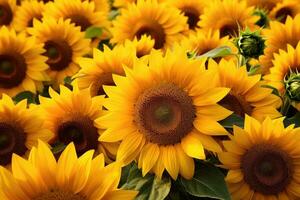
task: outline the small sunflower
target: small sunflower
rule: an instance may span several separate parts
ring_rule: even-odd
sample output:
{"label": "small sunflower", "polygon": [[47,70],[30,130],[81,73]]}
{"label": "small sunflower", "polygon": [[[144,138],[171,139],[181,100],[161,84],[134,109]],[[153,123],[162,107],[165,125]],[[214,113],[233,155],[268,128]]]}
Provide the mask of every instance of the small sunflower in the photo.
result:
{"label": "small sunflower", "polygon": [[16,29],[15,30],[20,32],[21,31],[25,30],[26,28],[34,26],[33,25],[33,19],[38,19],[39,21],[42,17],[42,14],[45,10],[45,5],[43,2],[36,0],[27,0],[22,2],[21,6],[19,6],[15,16],[12,27]]}
{"label": "small sunflower", "polygon": [[289,44],[295,48],[300,40],[300,31],[299,26],[300,18],[300,14],[299,14],[293,19],[292,17],[288,16],[286,21],[285,24],[283,24],[277,21],[271,21],[270,24],[270,28],[268,29],[264,29],[262,32],[266,39],[266,47],[264,51],[264,55],[260,56],[259,60],[261,64],[262,68],[262,73],[265,74],[269,73],[270,68],[273,66],[272,61],[274,58],[274,54],[279,52],[279,49],[286,50],[287,50],[287,44]]}
{"label": "small sunflower", "polygon": [[4,25],[0,30],[0,96],[5,93],[11,96],[14,96],[20,92],[27,90],[36,93],[37,88],[38,84],[42,81],[48,80],[45,72],[48,67],[44,62],[48,59],[42,55],[43,51],[42,45],[35,43],[35,41],[32,37],[28,37],[23,34],[18,34],[13,30],[9,30]]}
{"label": "small sunflower", "polygon": [[273,8],[269,14],[270,18],[274,20],[277,20],[283,23],[286,21],[287,16],[295,17],[296,15],[300,13],[300,5],[298,0],[283,0],[282,2],[277,4],[276,7]]}
{"label": "small sunflower", "polygon": [[121,199],[128,200],[132,200],[137,195],[138,191],[129,191],[117,189],[121,174],[121,167],[117,164],[112,164],[104,167],[104,158],[102,154],[93,159],[93,151],[88,151],[78,159],[73,143],[67,146],[57,162],[51,151],[45,143],[39,141],[37,148],[32,148],[28,161],[16,155],[12,156],[12,173],[4,168],[0,167],[0,195],[2,200],[96,200],[108,199],[115,200]]}
{"label": "small sunflower", "polygon": [[209,2],[205,8],[203,13],[200,18],[201,18],[198,24],[201,28],[207,29],[220,30],[220,36],[223,37],[227,35],[232,36],[237,36],[240,29],[242,30],[247,27],[251,29],[255,29],[258,27],[254,24],[258,21],[259,17],[252,15],[254,11],[254,7],[247,7],[246,1],[232,0],[214,0]]}
{"label": "small sunflower", "polygon": [[97,128],[95,121],[98,118],[103,115],[102,106],[103,100],[103,96],[91,97],[89,88],[83,90],[79,90],[78,87],[74,86],[72,91],[61,85],[60,88],[60,94],[56,93],[53,89],[49,88],[50,97],[52,98],[40,97],[41,103],[41,110],[43,111],[45,123],[45,127],[55,134],[55,140],[63,143],[66,145],[74,141],[77,153],[81,155],[88,150],[93,149],[97,151],[97,153],[104,153],[107,159],[111,153],[105,151],[113,148],[113,146],[105,143],[99,143],[98,139],[101,129]]}
{"label": "small sunflower", "polygon": [[15,16],[16,10],[17,9],[16,0],[0,0],[0,29],[2,25],[3,26],[10,26],[12,23]]}
{"label": "small sunflower", "polygon": [[[279,50],[279,53],[274,55],[273,66],[270,70],[270,73],[264,76],[264,79],[269,82],[267,83],[270,85],[274,87],[279,90],[279,92],[283,95],[285,95],[287,91],[285,87],[285,80],[286,80],[294,73],[298,74],[300,71],[300,44],[299,42],[295,49],[290,45],[287,46],[287,51]],[[299,101],[296,105],[299,111],[300,109],[300,104]],[[300,101],[300,99],[297,100]]]}
{"label": "small sunflower", "polygon": [[9,165],[11,162],[11,158],[12,154],[23,156],[27,153],[27,151],[37,144],[38,138],[48,143],[54,136],[54,134],[42,127],[43,123],[43,119],[37,113],[30,109],[27,109],[27,101],[23,100],[15,105],[12,99],[8,95],[3,94],[0,103],[0,165]]}
{"label": "small sunflower", "polygon": [[123,43],[127,39],[132,40],[135,38],[140,39],[144,35],[152,36],[150,37],[155,40],[154,49],[164,49],[173,45],[174,42],[178,41],[183,38],[183,32],[188,30],[187,19],[178,9],[167,4],[163,3],[159,3],[155,0],[140,0],[135,4],[130,4],[127,8],[122,10],[121,14],[113,23],[112,34],[113,36],[111,40],[112,43]]}
{"label": "small sunflower", "polygon": [[121,141],[117,154],[117,160],[125,165],[137,159],[139,168],[142,168],[143,176],[149,172],[154,172],[160,179],[165,169],[176,180],[179,173],[185,178],[189,179],[193,177],[194,171],[194,163],[193,158],[201,159],[205,159],[204,149],[215,152],[221,151],[219,144],[214,140],[212,136],[221,135],[227,135],[226,131],[217,121],[222,120],[232,113],[216,103],[229,93],[228,88],[215,87],[214,74],[205,70],[205,60],[194,60],[188,59],[186,52],[179,47],[175,47],[172,51],[167,51],[165,56],[158,52],[154,51],[149,55],[149,66],[143,62],[135,62],[133,69],[125,68],[126,77],[116,75],[112,76],[117,86],[103,86],[109,98],[105,100],[104,106],[108,109],[107,114],[95,121],[101,127],[107,129],[100,135],[100,141],[112,142]]}
{"label": "small sunflower", "polygon": [[255,6],[257,8],[263,9],[267,11],[271,11],[276,5],[278,3],[282,2],[282,0],[246,0],[248,6]]}
{"label": "small sunflower", "polygon": [[232,199],[239,200],[249,199],[250,200],[271,200],[293,200],[300,199],[300,195],[299,191],[300,185],[299,172],[300,140],[299,136],[300,132],[299,128],[293,130],[294,124],[284,129],[283,118],[272,120],[268,117],[261,123],[250,117],[246,116],[244,130],[234,125],[234,135],[230,137],[230,141],[223,141],[226,151],[218,154],[219,159],[225,168],[229,169],[226,179],[227,184],[231,193]]}
{"label": "small sunflower", "polygon": [[229,40],[229,36],[220,37],[220,33],[219,30],[214,31],[210,29],[207,31],[199,30],[198,29],[196,33],[192,33],[186,38],[182,41],[182,48],[186,49],[186,50],[194,52],[198,55],[200,55],[204,54],[209,51],[222,46],[227,46],[231,47],[233,51],[237,51],[233,44],[233,42]]}
{"label": "small sunflower", "polygon": [[91,87],[91,95],[94,96],[106,94],[105,93],[102,86],[105,85],[115,85],[112,76],[114,74],[123,75],[125,74],[123,66],[124,65],[131,67],[136,57],[136,53],[133,46],[129,46],[126,49],[123,45],[119,45],[112,50],[105,46],[103,52],[98,49],[93,49],[93,58],[81,58],[77,60],[81,68],[81,70],[73,77],[77,80],[74,82],[78,83],[79,88],[82,89]]}
{"label": "small sunflower", "polygon": [[186,1],[178,0],[169,0],[169,3],[177,8],[183,12],[183,13],[188,19],[187,23],[188,23],[190,31],[191,30],[195,30],[196,28],[200,28],[197,25],[200,19],[200,16],[203,12],[204,8],[206,5],[207,4],[203,1],[195,0],[184,0]]}
{"label": "small sunflower", "polygon": [[222,59],[218,65],[215,61],[210,61],[208,68],[215,71],[215,73],[219,78],[219,87],[226,87],[231,89],[229,93],[226,97],[219,102],[219,104],[228,109],[232,111],[236,114],[242,117],[245,117],[245,114],[249,115],[261,121],[265,119],[268,116],[272,118],[276,118],[282,115],[275,109],[280,106],[281,102],[280,98],[272,93],[272,89],[262,87],[263,83],[261,80],[261,75],[249,76],[247,71],[246,66],[241,67],[237,68],[235,63],[232,60],[228,61]]}
{"label": "small sunflower", "polygon": [[108,28],[110,24],[108,20],[107,13],[103,12],[96,11],[95,6],[95,2],[84,1],[78,0],[58,0],[60,1],[56,1],[48,3],[45,11],[44,16],[45,19],[49,18],[53,18],[57,20],[61,18],[68,19],[77,26],[80,26],[82,31],[84,31],[88,28],[92,26],[101,27],[105,32],[107,28]]}
{"label": "small sunflower", "polygon": [[84,33],[80,31],[80,27],[75,27],[70,20],[63,20],[61,17],[57,22],[53,19],[46,19],[41,22],[37,20],[34,20],[34,27],[28,29],[28,32],[36,38],[38,42],[44,44],[44,49],[47,49],[45,54],[49,59],[45,62],[49,65],[49,69],[47,72],[50,77],[56,89],[60,83],[63,83],[64,78],[68,76],[73,76],[80,69],[76,61],[77,58],[86,55],[90,50],[89,46],[90,44],[90,40],[85,38]]}

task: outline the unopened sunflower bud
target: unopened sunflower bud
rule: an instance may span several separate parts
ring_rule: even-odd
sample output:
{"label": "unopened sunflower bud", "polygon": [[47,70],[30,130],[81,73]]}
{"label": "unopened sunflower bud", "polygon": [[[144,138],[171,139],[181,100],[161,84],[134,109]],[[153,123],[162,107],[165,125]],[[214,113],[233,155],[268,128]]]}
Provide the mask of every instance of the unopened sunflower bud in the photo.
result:
{"label": "unopened sunflower bud", "polygon": [[293,101],[300,102],[300,73],[294,73],[289,76],[289,77],[285,82],[285,87],[287,96]]}
{"label": "unopened sunflower bud", "polygon": [[241,32],[239,37],[235,39],[235,44],[239,50],[239,53],[245,57],[248,58],[257,58],[261,55],[263,54],[265,46],[265,40],[260,36],[259,32],[251,32],[250,30],[246,30],[243,32]]}
{"label": "unopened sunflower bud", "polygon": [[265,10],[258,8],[253,12],[254,17],[255,16],[259,16],[259,19],[255,24],[261,27],[265,28],[269,26],[269,20],[267,12]]}

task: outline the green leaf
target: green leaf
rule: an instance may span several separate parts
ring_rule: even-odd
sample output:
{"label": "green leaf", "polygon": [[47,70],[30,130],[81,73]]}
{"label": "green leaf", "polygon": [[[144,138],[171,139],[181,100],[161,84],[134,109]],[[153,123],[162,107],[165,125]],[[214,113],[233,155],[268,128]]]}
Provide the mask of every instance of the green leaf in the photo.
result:
{"label": "green leaf", "polygon": [[193,196],[199,197],[203,197],[222,200],[230,200],[231,198],[224,180],[224,176],[220,171],[218,168],[213,165],[207,163],[201,162],[201,163],[198,168],[196,168],[195,174],[193,178],[194,179],[188,180],[183,179],[181,176],[180,181],[186,192]]}
{"label": "green leaf", "polygon": [[255,66],[251,66],[249,71],[248,74],[249,75],[251,76],[252,75],[258,74],[257,73],[260,68],[260,65],[253,65]]}
{"label": "green leaf", "polygon": [[29,91],[25,91],[23,92],[22,92],[18,94],[14,97],[13,98],[14,102],[17,103],[25,99],[27,99],[27,103],[29,104],[32,103],[36,103],[35,97],[36,98],[35,94]]}
{"label": "green leaf", "polygon": [[[149,174],[143,177],[141,172],[138,168],[136,164],[135,163],[133,164],[129,164],[130,168],[129,171],[127,167],[123,168],[122,172],[126,174],[127,178],[126,182],[123,184],[121,188],[123,189],[132,190],[136,190],[140,192],[136,198],[136,200],[142,200],[146,199],[151,200],[162,200],[166,198],[170,191],[171,187],[171,182],[170,178],[163,178],[160,180],[152,175]],[[124,177],[122,173],[122,176],[124,180]]]}
{"label": "green leaf", "polygon": [[241,117],[235,114],[233,114],[231,115],[225,119],[221,121],[220,122],[221,125],[225,128],[233,128],[233,124],[234,125],[238,126],[242,128],[244,127],[244,119]]}
{"label": "green leaf", "polygon": [[222,57],[230,55],[234,55],[233,54],[230,47],[226,46],[222,46],[217,48],[216,48],[207,52],[206,53],[196,57],[197,58],[201,58],[205,57],[212,58]]}
{"label": "green leaf", "polygon": [[101,36],[103,32],[102,28],[93,26],[89,27],[85,32],[85,37],[88,38],[95,38]]}
{"label": "green leaf", "polygon": [[295,127],[300,127],[300,112],[297,112],[294,116],[289,118],[285,118],[284,121],[285,126],[288,126],[292,124],[295,124]]}

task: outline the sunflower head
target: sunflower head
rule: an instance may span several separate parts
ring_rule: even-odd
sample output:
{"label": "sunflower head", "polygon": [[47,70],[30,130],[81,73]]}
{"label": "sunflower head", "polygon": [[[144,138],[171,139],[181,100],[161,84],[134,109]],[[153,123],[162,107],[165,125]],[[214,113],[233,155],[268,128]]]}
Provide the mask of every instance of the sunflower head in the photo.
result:
{"label": "sunflower head", "polygon": [[13,22],[17,7],[16,5],[16,1],[14,0],[0,0],[0,29],[2,25],[3,26],[10,26],[12,23]]}
{"label": "sunflower head", "polygon": [[271,11],[269,15],[271,19],[280,21],[280,22],[284,23],[286,20],[287,16],[295,17],[299,12],[300,14],[300,6],[298,1],[296,0],[283,0],[283,1],[277,4],[276,5]]}
{"label": "sunflower head", "polygon": [[173,43],[180,40],[183,36],[182,32],[188,30],[187,19],[180,11],[174,7],[170,7],[168,4],[150,0],[140,0],[135,4],[131,4],[125,9],[123,9],[121,14],[113,23],[112,34],[113,36],[111,40],[112,43],[123,43],[127,39],[132,40],[135,38],[140,39],[143,35],[147,35],[151,37],[155,42],[154,49],[164,49],[173,45]]}
{"label": "sunflower head", "polygon": [[219,158],[224,167],[229,169],[226,180],[233,199],[245,199],[249,197],[253,199],[299,199],[300,196],[298,192],[299,184],[299,177],[297,176],[298,166],[297,162],[300,151],[298,144],[300,128],[294,129],[294,125],[285,128],[283,122],[283,118],[272,120],[268,117],[261,123],[250,117],[246,116],[244,129],[238,127],[234,127],[234,132],[229,141],[224,141],[225,152],[219,154]]}
{"label": "sunflower head", "polygon": [[298,73],[291,73],[287,79],[286,79],[284,83],[285,83],[285,87],[286,93],[291,100],[293,101],[300,102],[300,74]]}

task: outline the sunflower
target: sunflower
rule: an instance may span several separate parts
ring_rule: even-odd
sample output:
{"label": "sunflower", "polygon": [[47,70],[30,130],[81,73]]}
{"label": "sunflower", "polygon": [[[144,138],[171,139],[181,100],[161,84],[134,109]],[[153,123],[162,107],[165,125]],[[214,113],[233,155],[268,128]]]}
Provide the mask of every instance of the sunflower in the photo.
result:
{"label": "sunflower", "polygon": [[201,55],[206,53],[209,51],[222,46],[230,46],[233,51],[237,51],[232,41],[229,40],[229,36],[220,37],[220,33],[219,30],[214,31],[210,29],[207,31],[201,30],[197,30],[197,32],[195,33],[191,33],[188,37],[183,40],[181,44],[183,48],[189,51],[195,52],[197,55]]}
{"label": "sunflower", "polygon": [[[284,82],[293,73],[298,73],[300,70],[300,44],[299,42],[295,49],[290,45],[287,46],[287,51],[279,50],[279,53],[274,55],[273,65],[274,65],[270,70],[270,74],[264,75],[264,79],[269,82],[267,83],[277,89],[283,96],[286,92],[286,90]],[[296,109],[300,110],[300,103],[299,103],[295,105]]]}
{"label": "sunflower", "polygon": [[104,167],[104,158],[102,154],[93,159],[93,150],[89,151],[78,158],[76,154],[74,144],[68,145],[57,161],[48,147],[45,143],[39,141],[37,148],[32,148],[28,161],[16,155],[12,156],[12,173],[0,166],[0,196],[2,200],[76,200],[92,200],[109,199],[116,200],[120,199],[129,200],[134,199],[138,192],[122,190],[117,189],[121,174],[121,167],[117,164],[112,164]]}
{"label": "sunflower", "polygon": [[55,140],[65,144],[66,145],[74,141],[77,153],[81,155],[88,150],[93,149],[100,153],[104,153],[104,154],[108,160],[113,153],[107,151],[113,149],[117,145],[111,145],[104,142],[99,144],[98,140],[99,134],[101,131],[95,124],[96,119],[103,115],[102,106],[103,100],[103,96],[91,97],[89,88],[80,91],[75,84],[71,92],[67,87],[60,85],[60,94],[56,93],[53,89],[49,89],[50,98],[40,97],[41,105],[41,109],[43,113],[45,122],[44,126],[56,135]]}
{"label": "sunflower", "polygon": [[229,141],[224,141],[223,143],[226,150],[218,155],[221,162],[225,168],[229,169],[226,180],[233,199],[245,199],[254,200],[259,199],[264,200],[268,200],[272,199],[277,200],[292,200],[300,198],[299,187],[300,189],[298,170],[299,164],[298,160],[300,155],[300,147],[299,149],[300,140],[299,136],[300,132],[299,128],[293,130],[294,124],[284,129],[283,118],[272,120],[268,117],[261,123],[246,115],[244,130],[234,125],[234,134]]}
{"label": "sunflower", "polygon": [[45,19],[49,18],[53,18],[57,20],[61,18],[68,19],[77,26],[80,26],[82,31],[84,31],[88,28],[92,26],[100,27],[103,28],[104,32],[108,30],[105,30],[108,28],[110,24],[108,20],[107,13],[98,11],[96,11],[95,6],[95,2],[84,1],[78,0],[58,0],[60,1],[56,1],[48,3],[44,16]]}
{"label": "sunflower", "polygon": [[77,58],[86,55],[90,50],[89,46],[90,44],[90,40],[85,38],[84,33],[80,31],[80,27],[75,27],[70,20],[63,20],[61,17],[57,22],[53,19],[46,19],[41,22],[37,20],[33,21],[34,27],[28,29],[28,32],[35,37],[36,37],[37,41],[43,44],[46,51],[45,55],[48,57],[47,63],[50,67],[47,72],[51,79],[53,83],[55,88],[58,88],[58,84],[63,83],[64,78],[68,76],[72,76],[80,69],[76,61]]}
{"label": "sunflower", "polygon": [[247,71],[246,66],[241,67],[237,68],[235,63],[232,60],[228,61],[222,59],[220,63],[218,64],[212,60],[210,62],[207,69],[214,70],[219,78],[219,87],[226,87],[231,89],[228,95],[218,103],[224,107],[232,111],[236,114],[242,117],[246,114],[251,116],[261,121],[265,119],[268,116],[272,118],[276,118],[282,115],[275,109],[280,106],[281,102],[280,98],[272,93],[273,89],[262,87],[263,83],[261,80],[261,75],[249,76]]}
{"label": "sunflower", "polygon": [[170,7],[170,5],[163,3],[159,3],[155,0],[141,0],[134,4],[130,4],[127,8],[122,10],[121,14],[113,23],[112,34],[113,36],[111,40],[112,43],[123,43],[126,39],[133,40],[136,36],[138,40],[144,35],[152,36],[150,37],[155,40],[154,49],[164,49],[173,45],[173,43],[180,40],[183,36],[183,32],[188,30],[187,19],[180,11],[174,7]]}
{"label": "sunflower", "polygon": [[134,67],[125,69],[126,77],[117,75],[112,76],[117,86],[104,86],[104,89],[109,97],[105,101],[104,105],[109,111],[102,117],[96,120],[97,125],[106,129],[100,136],[100,141],[111,142],[121,141],[117,154],[117,160],[125,165],[136,159],[144,175],[151,171],[161,178],[165,168],[174,180],[180,174],[187,179],[192,178],[194,173],[194,163],[193,158],[201,159],[205,159],[204,149],[215,152],[221,151],[219,144],[213,139],[212,135],[227,135],[226,131],[217,121],[225,118],[232,113],[217,104],[229,91],[227,88],[215,87],[214,74],[205,70],[205,60],[194,60],[188,59],[186,52],[179,47],[175,47],[173,51],[167,50],[165,57],[160,52],[152,51],[149,56],[149,66],[143,62],[135,62]]}
{"label": "sunflower", "polygon": [[16,11],[17,8],[16,4],[16,0],[0,0],[0,29],[2,25],[3,26],[10,26],[13,21]]}
{"label": "sunflower", "polygon": [[77,60],[81,68],[81,70],[73,77],[77,80],[74,82],[78,83],[79,88],[82,89],[91,87],[91,95],[94,96],[101,95],[105,94],[105,93],[102,87],[104,85],[114,85],[114,82],[112,76],[114,74],[124,75],[125,73],[122,65],[132,66],[134,61],[136,57],[136,53],[133,46],[129,46],[128,45],[126,49],[123,45],[119,45],[112,50],[105,46],[103,52],[98,49],[93,49],[93,58],[81,58]]}
{"label": "sunflower", "polygon": [[184,1],[180,0],[169,0],[169,3],[177,8],[183,12],[183,13],[188,19],[187,23],[188,23],[190,31],[200,27],[197,27],[197,23],[199,22],[200,18],[200,16],[203,12],[204,8],[206,4],[204,1],[194,0],[188,0]]}
{"label": "sunflower", "polygon": [[271,19],[277,20],[284,23],[286,20],[287,16],[295,17],[299,12],[300,14],[300,5],[298,0],[283,0],[282,2],[277,4],[271,11],[269,15]]}
{"label": "sunflower", "polygon": [[14,96],[20,92],[27,90],[36,93],[37,87],[41,81],[48,80],[45,71],[48,67],[45,63],[47,58],[41,55],[44,51],[41,44],[36,44],[34,39],[32,37],[28,37],[23,34],[18,34],[18,36],[14,30],[9,30],[4,25],[0,30],[0,96],[5,93],[11,96]]}
{"label": "sunflower", "polygon": [[16,31],[22,31],[26,29],[28,27],[32,27],[33,25],[33,19],[38,19],[39,21],[42,17],[42,13],[43,13],[45,9],[45,5],[43,2],[36,0],[25,0],[27,1],[23,1],[20,7],[19,7],[13,22],[13,29],[14,27]]}
{"label": "sunflower", "polygon": [[39,114],[31,109],[27,109],[27,101],[23,100],[15,105],[12,99],[8,95],[3,94],[0,103],[0,165],[9,165],[11,162],[11,158],[12,154],[23,156],[27,153],[27,151],[37,144],[38,138],[46,142],[50,141],[54,136],[51,132],[41,126],[43,125],[43,120]]}
{"label": "sunflower", "polygon": [[269,73],[269,69],[273,66],[272,61],[274,58],[274,54],[279,52],[279,49],[286,50],[287,50],[287,44],[289,44],[295,48],[300,40],[300,30],[298,27],[300,20],[300,14],[299,14],[294,18],[290,18],[292,17],[288,16],[286,21],[285,24],[283,24],[277,21],[271,21],[270,24],[270,28],[268,29],[264,29],[263,32],[262,32],[266,39],[266,47],[264,51],[264,55],[260,56],[259,60],[261,64],[262,68],[262,73],[265,74]]}
{"label": "sunflower", "polygon": [[251,29],[255,29],[258,27],[254,24],[258,21],[259,17],[251,14],[254,12],[254,7],[247,7],[246,1],[232,0],[215,0],[208,3],[204,10],[203,14],[201,15],[200,20],[198,24],[201,28],[208,29],[219,30],[222,38],[227,35],[234,36],[238,35],[240,29],[244,29],[247,27]]}
{"label": "sunflower", "polygon": [[247,5],[250,6],[255,6],[255,7],[263,9],[267,11],[271,11],[276,5],[278,3],[282,2],[282,0],[245,0],[247,1]]}

